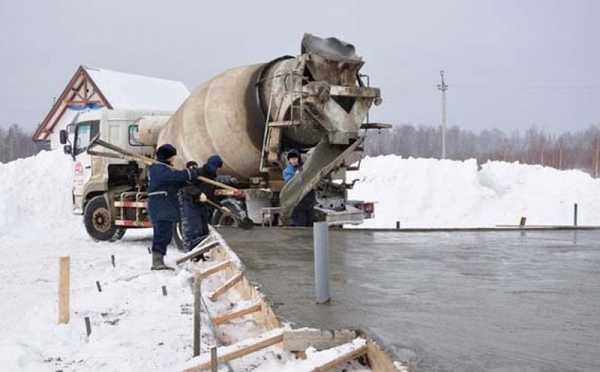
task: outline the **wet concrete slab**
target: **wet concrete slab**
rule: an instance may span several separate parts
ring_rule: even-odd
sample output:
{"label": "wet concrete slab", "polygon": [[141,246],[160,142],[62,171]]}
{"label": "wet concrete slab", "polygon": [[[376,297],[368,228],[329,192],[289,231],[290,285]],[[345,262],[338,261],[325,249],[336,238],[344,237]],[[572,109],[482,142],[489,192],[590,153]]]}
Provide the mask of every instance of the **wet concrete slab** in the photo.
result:
{"label": "wet concrete slab", "polygon": [[304,326],[327,328],[359,327],[374,335],[399,359],[409,359],[419,371],[600,371],[600,231],[480,232],[446,232],[424,233],[331,231],[331,291],[333,299],[330,304],[316,305],[314,298],[312,229],[257,228],[250,231],[222,228],[220,232],[244,262],[249,278],[259,284],[274,306],[276,313],[285,320]]}

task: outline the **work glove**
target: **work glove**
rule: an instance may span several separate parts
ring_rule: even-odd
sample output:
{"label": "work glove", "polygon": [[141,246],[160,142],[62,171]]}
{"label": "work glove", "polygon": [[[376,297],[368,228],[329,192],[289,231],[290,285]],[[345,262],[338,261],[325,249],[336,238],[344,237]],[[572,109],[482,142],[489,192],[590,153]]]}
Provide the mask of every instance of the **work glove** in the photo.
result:
{"label": "work glove", "polygon": [[199,197],[199,201],[203,203],[206,203],[208,199],[205,193],[201,193]]}

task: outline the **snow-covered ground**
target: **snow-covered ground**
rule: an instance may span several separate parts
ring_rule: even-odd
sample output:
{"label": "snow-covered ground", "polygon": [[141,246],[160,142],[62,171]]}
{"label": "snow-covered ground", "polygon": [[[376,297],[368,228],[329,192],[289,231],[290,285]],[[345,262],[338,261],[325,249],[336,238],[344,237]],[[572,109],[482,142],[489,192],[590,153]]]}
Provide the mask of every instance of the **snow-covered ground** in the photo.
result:
{"label": "snow-covered ground", "polygon": [[[0,330],[0,364],[5,371],[108,370],[168,370],[192,356],[190,343],[192,326],[188,275],[184,270],[170,274],[150,272],[150,259],[147,249],[152,231],[128,232],[122,243],[94,243],[86,234],[79,216],[71,215],[70,185],[72,161],[61,152],[44,152],[35,157],[0,165],[0,299]],[[57,325],[57,281],[59,256],[70,256],[71,268],[71,319],[68,325]],[[93,335],[86,337],[84,317],[90,317]],[[97,292],[96,281],[100,282],[103,292]],[[115,255],[116,267],[112,268],[111,255]],[[167,297],[162,294],[162,285],[167,287]]]}
{"label": "snow-covered ground", "polygon": [[[179,371],[198,364],[216,341],[208,324],[207,314],[203,313],[201,356],[192,360],[193,310],[191,286],[193,275],[190,262],[174,272],[153,272],[149,270],[150,256],[147,250],[151,242],[151,230],[128,231],[123,240],[113,243],[92,241],[85,232],[80,216],[71,215],[71,159],[58,151],[41,153],[34,157],[0,165],[0,284],[0,367],[4,371]],[[229,363],[235,370],[288,371],[305,371],[332,359],[353,345],[348,345],[324,351],[307,350],[308,360],[297,360],[292,354],[269,348]],[[59,326],[57,304],[58,260],[59,256],[70,256],[70,322]],[[212,316],[248,305],[233,291],[214,303],[206,299],[207,294],[225,282],[224,273],[219,273],[204,280],[202,285],[205,301]],[[241,319],[219,327],[219,337],[234,342],[255,337],[265,331],[251,319]],[[180,254],[171,247],[166,260],[171,266]],[[91,320],[92,335],[86,336],[85,316]],[[193,264],[196,270],[215,262]],[[355,361],[353,370],[362,370]],[[162,286],[167,289],[167,296],[163,295]],[[114,254],[115,268],[110,260]],[[97,289],[96,281],[100,283],[101,291]]]}
{"label": "snow-covered ground", "polygon": [[[151,230],[129,231],[119,243],[95,243],[86,235],[80,216],[71,215],[71,159],[58,151],[41,153],[35,157],[0,165],[0,317],[0,364],[3,370],[65,370],[175,370],[190,363],[192,327],[190,272],[184,268],[173,273],[151,272],[149,252]],[[352,198],[378,201],[375,218],[366,226],[393,227],[398,219],[405,226],[488,226],[517,223],[521,216],[527,216],[529,224],[568,224],[572,222],[572,203],[580,204],[580,224],[600,224],[600,182],[579,171],[560,171],[542,167],[494,162],[485,164],[480,172],[474,161],[459,162],[422,159],[404,159],[389,156],[364,159],[361,170],[349,176],[360,180],[351,194]],[[59,256],[71,256],[71,322],[66,325],[57,325],[57,286],[58,260]],[[263,357],[262,370],[293,369],[294,364],[282,364],[289,360],[271,355]],[[88,338],[85,333],[84,317],[90,317],[93,334]],[[172,250],[166,261],[172,263],[178,254]],[[204,332],[205,343],[212,344],[211,335]],[[116,257],[116,267],[111,266],[111,254]],[[97,291],[96,281],[101,282],[102,292]],[[163,297],[162,286],[166,286],[168,295]]]}
{"label": "snow-covered ground", "polygon": [[576,170],[562,171],[547,167],[501,162],[487,162],[479,171],[475,160],[460,161],[427,159],[403,159],[398,156],[389,155],[363,159],[360,170],[348,173],[348,181],[359,180],[349,194],[351,199],[375,201],[375,219],[369,220],[360,227],[394,228],[399,220],[402,227],[477,227],[503,225],[517,225],[522,216],[527,217],[527,225],[573,225],[573,204],[578,203],[579,212],[578,225],[600,225],[600,180],[595,180],[586,173]]}

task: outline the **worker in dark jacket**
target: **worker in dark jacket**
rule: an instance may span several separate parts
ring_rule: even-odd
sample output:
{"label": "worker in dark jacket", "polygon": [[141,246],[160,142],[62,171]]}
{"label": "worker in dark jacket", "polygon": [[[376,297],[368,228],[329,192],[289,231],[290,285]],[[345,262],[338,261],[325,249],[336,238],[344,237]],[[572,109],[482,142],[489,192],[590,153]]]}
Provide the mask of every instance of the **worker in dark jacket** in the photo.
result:
{"label": "worker in dark jacket", "polygon": [[148,177],[149,181],[148,192],[148,209],[153,226],[152,259],[152,270],[173,270],[173,268],[169,267],[164,264],[164,257],[166,253],[166,249],[172,238],[173,229],[174,223],[179,220],[179,208],[177,198],[177,193],[180,188],[186,185],[186,183],[197,177],[195,170],[173,170],[172,165],[177,153],[175,148],[171,144],[166,144],[159,147],[156,152],[156,157],[159,162],[150,166],[148,170]]}
{"label": "worker in dark jacket", "polygon": [[[215,186],[196,180],[192,180],[189,185],[183,188],[179,194],[182,214],[181,222],[182,222],[183,241],[185,250],[191,250],[209,235],[209,230],[208,225],[212,215],[212,209],[206,202],[207,198],[216,203],[214,195]],[[198,175],[214,180],[217,175],[217,170],[223,166],[223,162],[219,155],[212,155],[207,161],[198,171]],[[185,164],[189,169],[193,169],[197,168],[197,163],[192,161]]]}
{"label": "worker in dark jacket", "polygon": [[[292,226],[312,226],[314,221],[314,207],[316,203],[316,199],[315,192],[311,190],[310,192],[305,195],[294,209],[292,213]],[[289,182],[297,173],[301,172],[303,163],[300,154],[297,150],[291,149],[287,155],[288,164],[283,171],[284,182]]]}

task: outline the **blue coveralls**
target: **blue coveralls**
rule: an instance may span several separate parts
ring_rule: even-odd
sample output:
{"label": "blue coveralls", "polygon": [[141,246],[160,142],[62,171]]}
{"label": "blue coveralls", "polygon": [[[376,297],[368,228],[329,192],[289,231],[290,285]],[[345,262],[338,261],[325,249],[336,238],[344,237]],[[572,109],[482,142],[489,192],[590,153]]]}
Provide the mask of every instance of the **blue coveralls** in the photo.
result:
{"label": "blue coveralls", "polygon": [[179,192],[179,199],[181,211],[181,224],[183,236],[183,242],[184,250],[188,251],[194,248],[199,243],[209,234],[208,223],[210,216],[206,212],[206,207],[198,201],[201,192],[198,186],[188,186]]}
{"label": "blue coveralls", "polygon": [[[190,186],[186,186],[179,192],[179,196],[181,212],[181,220],[182,230],[184,237],[184,250],[191,250],[207,236],[210,232],[208,225],[212,215],[212,208],[206,203],[199,202],[198,199],[203,192],[209,200],[216,201],[214,195],[215,186],[196,180],[192,180]],[[217,173],[217,169],[221,167],[223,163],[221,158],[217,155],[213,155],[208,159],[207,163],[198,169],[198,175],[215,180]]]}
{"label": "blue coveralls", "polygon": [[[312,226],[314,221],[314,215],[315,195],[314,191],[310,191],[307,195],[305,195],[294,209],[291,216],[292,220],[292,226]],[[294,176],[298,170],[300,166],[294,166],[289,163],[283,171],[283,177],[285,183],[289,182]]]}
{"label": "blue coveralls", "polygon": [[173,170],[168,165],[161,163],[157,163],[150,166],[148,170],[149,185],[148,188],[148,209],[153,226],[153,236],[152,251],[165,255],[168,244],[171,242],[174,223],[179,220],[179,209],[177,197],[178,190],[191,180],[191,174],[189,170]]}

